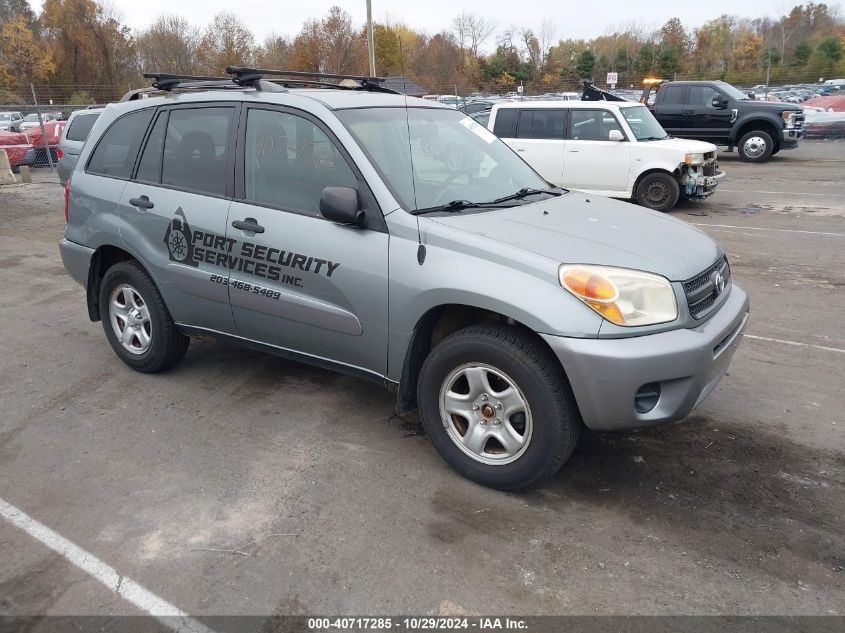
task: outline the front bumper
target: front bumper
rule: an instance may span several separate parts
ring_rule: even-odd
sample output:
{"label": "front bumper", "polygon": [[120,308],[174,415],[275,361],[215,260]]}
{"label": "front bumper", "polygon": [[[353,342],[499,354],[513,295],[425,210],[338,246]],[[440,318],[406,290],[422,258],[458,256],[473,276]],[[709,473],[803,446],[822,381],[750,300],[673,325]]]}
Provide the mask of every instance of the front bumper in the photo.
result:
{"label": "front bumper", "polygon": [[697,198],[701,199],[709,197],[715,190],[719,183],[727,174],[723,171],[718,171],[712,176],[704,176],[702,166],[691,166],[681,178],[682,194],[684,198]]}
{"label": "front bumper", "polygon": [[[728,298],[714,315],[697,327],[623,339],[580,339],[542,335],[559,359],[568,377],[585,424],[594,431],[607,431],[644,427],[683,419],[714,390],[726,372],[743,334],[749,314],[749,298],[740,286],[733,284]],[[651,409],[640,413],[636,407],[636,394],[647,385],[659,385],[659,396]]]}
{"label": "front bumper", "polygon": [[76,282],[87,288],[89,277],[89,271],[92,257],[95,250],[70,241],[66,239],[62,239],[59,244],[60,253],[66,270]]}
{"label": "front bumper", "polygon": [[783,130],[783,137],[781,140],[781,149],[786,149],[785,144],[790,145],[790,148],[797,146],[798,140],[804,136],[804,129],[803,128],[787,128]]}

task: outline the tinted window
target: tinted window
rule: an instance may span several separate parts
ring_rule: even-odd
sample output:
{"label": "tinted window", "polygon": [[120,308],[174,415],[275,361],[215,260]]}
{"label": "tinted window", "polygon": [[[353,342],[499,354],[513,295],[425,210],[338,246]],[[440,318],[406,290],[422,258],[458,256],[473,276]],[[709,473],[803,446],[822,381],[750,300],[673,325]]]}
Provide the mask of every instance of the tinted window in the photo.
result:
{"label": "tinted window", "polygon": [[245,196],[248,201],[291,209],[319,217],[319,203],[323,188],[331,186],[358,188],[357,178],[335,145],[321,129],[309,120],[286,113],[256,109],[250,109],[247,119],[244,172],[245,180]]}
{"label": "tinted window", "polygon": [[67,140],[76,141],[85,141],[93,126],[99,116],[99,113],[93,113],[91,114],[79,115],[75,116],[68,129],[66,136]]}
{"label": "tinted window", "polygon": [[516,138],[516,125],[518,110],[514,108],[502,108],[497,111],[495,119],[493,133],[500,138]]}
{"label": "tinted window", "polygon": [[530,138],[532,123],[534,114],[534,110],[526,110],[524,109],[519,111],[519,115],[516,136],[518,138]]}
{"label": "tinted window", "polygon": [[142,140],[154,111],[150,108],[133,112],[116,120],[101,138],[88,163],[87,171],[91,173],[120,178],[129,178]]}
{"label": "tinted window", "polygon": [[224,195],[225,191],[229,133],[233,110],[229,108],[172,109],[169,118],[164,145],[162,176],[162,183],[193,191],[215,195]]}
{"label": "tinted window", "polygon": [[712,98],[718,96],[722,96],[722,94],[717,90],[709,86],[690,86],[690,97],[689,102],[691,105],[712,107]]}
{"label": "tinted window", "polygon": [[661,88],[661,101],[663,105],[676,105],[684,103],[684,96],[685,86],[675,85],[677,86],[668,85]]}
{"label": "tinted window", "polygon": [[575,140],[608,141],[610,130],[617,130],[622,131],[617,121],[611,112],[604,110],[593,110],[573,109],[571,112],[571,121],[569,138]]}
{"label": "tinted window", "polygon": [[532,125],[530,138],[539,139],[563,140],[565,133],[565,111],[554,109],[539,109],[534,111],[533,121]]}
{"label": "tinted window", "polygon": [[161,112],[158,116],[150,134],[144,147],[136,176],[137,180],[155,183],[161,183],[161,170],[163,147],[168,116],[168,112]]}

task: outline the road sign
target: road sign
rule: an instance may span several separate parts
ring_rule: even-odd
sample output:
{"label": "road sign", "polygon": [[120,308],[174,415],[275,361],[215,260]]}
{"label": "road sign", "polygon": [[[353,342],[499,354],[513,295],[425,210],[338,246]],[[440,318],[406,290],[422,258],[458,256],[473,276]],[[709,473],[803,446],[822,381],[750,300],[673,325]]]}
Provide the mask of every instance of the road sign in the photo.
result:
{"label": "road sign", "polygon": [[618,73],[616,72],[608,72],[607,75],[607,79],[606,83],[615,85],[618,81]]}
{"label": "road sign", "polygon": [[517,92],[520,94],[522,94],[524,89],[523,85],[519,85],[518,87],[517,85]]}

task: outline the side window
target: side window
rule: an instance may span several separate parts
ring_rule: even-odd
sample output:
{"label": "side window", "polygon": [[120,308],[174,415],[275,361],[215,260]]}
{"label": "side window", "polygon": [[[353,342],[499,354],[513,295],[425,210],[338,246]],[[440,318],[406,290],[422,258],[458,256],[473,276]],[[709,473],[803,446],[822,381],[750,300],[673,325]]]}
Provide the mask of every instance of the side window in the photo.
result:
{"label": "side window", "polygon": [[561,109],[536,109],[534,113],[530,137],[536,139],[563,140],[565,132],[565,119],[566,111]]}
{"label": "side window", "polygon": [[607,110],[594,110],[572,109],[571,116],[570,132],[568,138],[574,140],[609,141],[609,131],[616,130],[623,132],[613,114]]}
{"label": "side window", "polygon": [[102,136],[89,161],[87,167],[88,173],[125,179],[129,179],[142,140],[154,112],[151,107],[133,112],[117,119]]}
{"label": "side window", "polygon": [[534,114],[533,110],[523,109],[519,111],[518,126],[517,124],[516,138],[531,138],[531,131]]}
{"label": "side window", "polygon": [[678,105],[684,103],[684,98],[685,86],[679,85],[667,85],[660,89],[664,93],[661,98],[663,105]]}
{"label": "side window", "polygon": [[162,184],[174,186],[196,192],[223,196],[225,192],[227,159],[229,154],[229,133],[233,116],[233,109],[225,107],[210,107],[206,108],[176,109],[170,112],[164,143],[162,166]]}
{"label": "side window", "polygon": [[99,114],[95,114],[78,115],[75,117],[67,131],[66,139],[73,141],[85,141],[94,124],[99,116]]}
{"label": "side window", "polygon": [[289,209],[308,215],[319,216],[319,202],[323,189],[330,186],[358,188],[357,178],[330,138],[316,125],[307,119],[287,113],[258,109],[250,109],[247,116],[244,167],[245,199],[251,202]]}
{"label": "side window", "polygon": [[516,138],[516,123],[519,110],[514,108],[500,108],[497,112],[494,123],[494,134],[500,138]]}
{"label": "side window", "polygon": [[161,183],[161,171],[163,149],[168,115],[168,111],[160,112],[144,147],[136,176],[136,180],[153,183]]}
{"label": "side window", "polygon": [[697,106],[712,107],[712,103],[713,97],[722,96],[722,93],[710,86],[690,86],[690,104]]}

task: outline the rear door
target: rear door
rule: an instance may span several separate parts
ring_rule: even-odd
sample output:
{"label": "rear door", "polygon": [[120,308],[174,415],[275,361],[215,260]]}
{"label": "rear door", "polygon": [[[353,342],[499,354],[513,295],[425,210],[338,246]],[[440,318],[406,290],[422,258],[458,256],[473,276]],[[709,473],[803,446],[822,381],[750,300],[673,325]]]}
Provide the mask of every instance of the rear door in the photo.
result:
{"label": "rear door", "polygon": [[659,89],[659,103],[654,106],[654,113],[663,127],[670,135],[680,137],[688,136],[689,132],[693,125],[692,111],[687,104],[688,85],[682,84],[670,84],[663,85]]}
{"label": "rear door", "polygon": [[234,324],[229,303],[228,289],[229,267],[232,245],[226,238],[227,219],[232,193],[236,118],[238,107],[231,103],[208,103],[159,109],[151,125],[132,180],[127,185],[120,199],[121,237],[127,248],[143,262],[156,280],[172,316],[177,323],[225,333],[234,333]]}
{"label": "rear door", "polygon": [[[626,134],[612,111],[598,108],[594,109],[573,108],[570,112],[567,138],[565,142],[565,151],[563,181],[564,187],[577,189],[623,193],[627,190],[630,167],[631,145]],[[627,139],[621,142],[609,140],[610,130],[617,130]]]}
{"label": "rear door", "polygon": [[[362,177],[330,131],[318,120],[298,110],[268,106],[247,107],[242,117],[236,180],[237,198],[230,208],[227,241],[233,243],[230,288],[232,309],[239,334],[245,338],[382,375],[386,373],[387,351],[388,236],[384,219]],[[366,228],[335,224],[320,216],[319,201],[324,187],[356,187],[368,220]]]}
{"label": "rear door", "polygon": [[564,140],[566,128],[566,110],[559,108],[537,108],[535,109],[520,109],[517,123],[516,136],[510,143],[514,150],[545,179],[554,185],[561,186],[563,181],[564,163]]}

